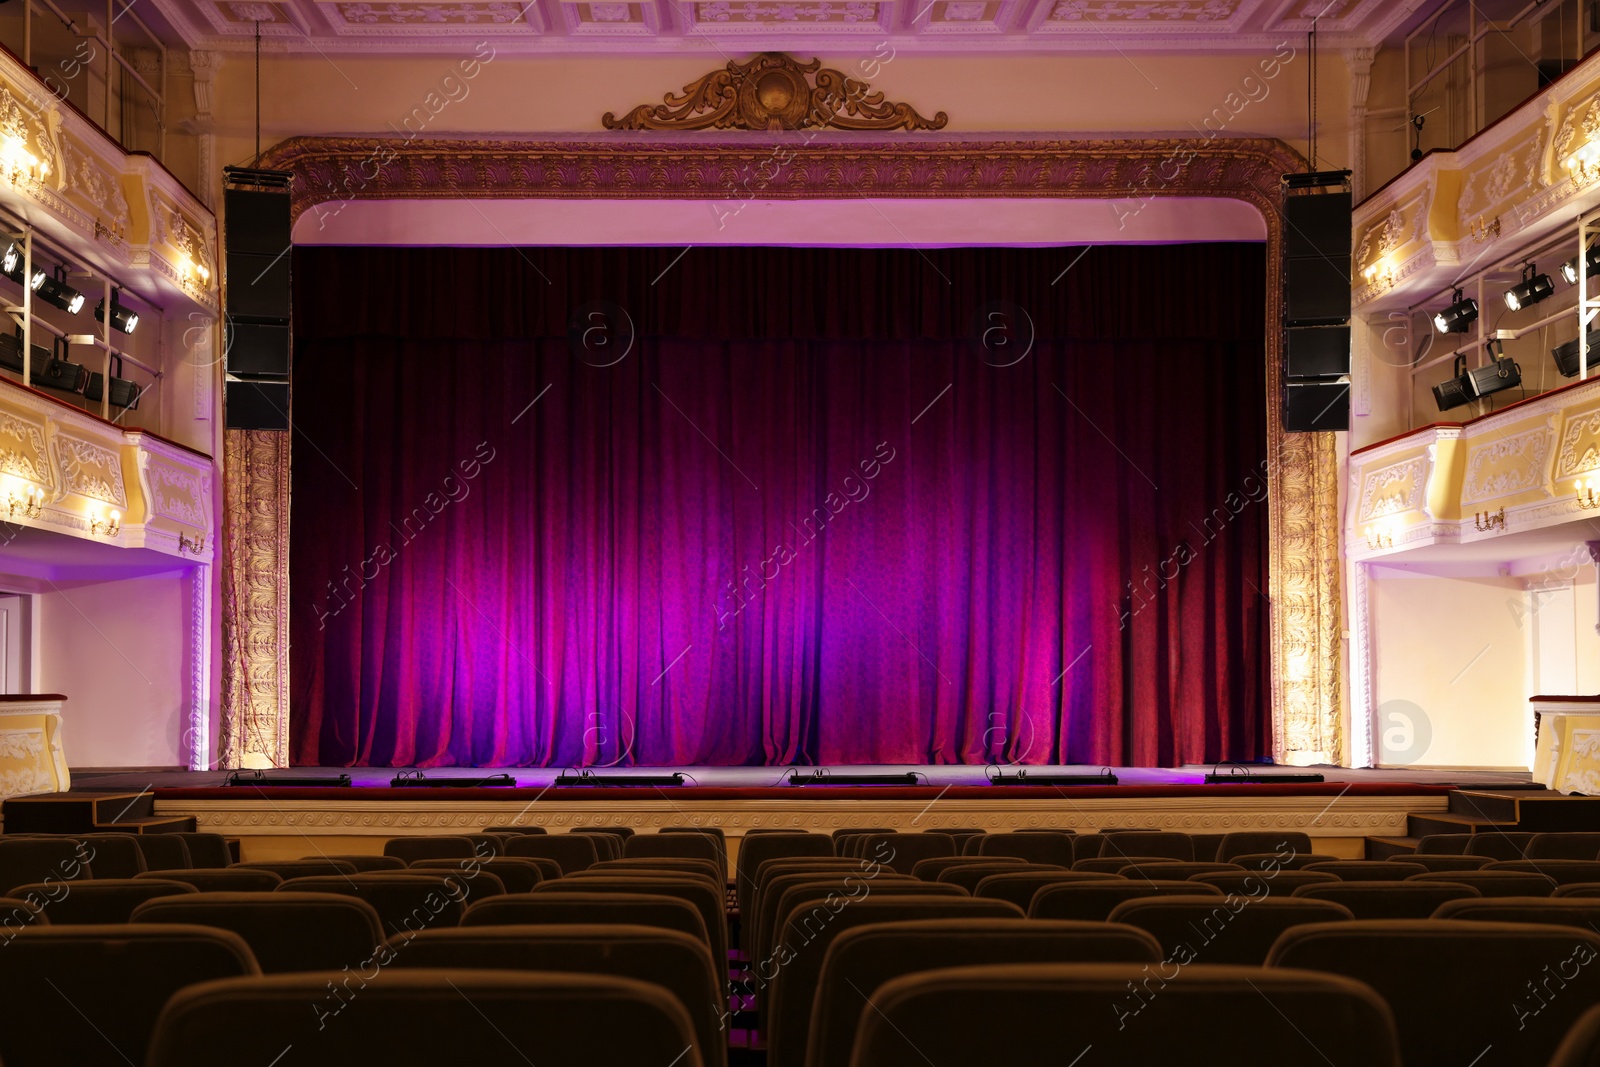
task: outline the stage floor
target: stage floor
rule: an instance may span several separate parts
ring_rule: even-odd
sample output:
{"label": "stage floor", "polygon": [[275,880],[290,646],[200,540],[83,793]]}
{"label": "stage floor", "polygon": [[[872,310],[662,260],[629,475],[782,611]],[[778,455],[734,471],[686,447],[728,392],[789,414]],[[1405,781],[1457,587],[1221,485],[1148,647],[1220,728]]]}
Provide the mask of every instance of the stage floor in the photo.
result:
{"label": "stage floor", "polygon": [[[1327,783],[1394,786],[1410,784],[1464,788],[1527,788],[1532,777],[1526,772],[1481,771],[1468,769],[1299,767],[1225,764],[1173,768],[1108,768],[1118,777],[1120,788],[1201,785],[1207,772],[1229,773],[1235,768],[1261,774],[1314,772],[1323,775]],[[923,788],[989,786],[988,777],[998,769],[1010,775],[1021,769],[1031,774],[1098,774],[1107,769],[1100,766],[1032,766],[1024,768],[964,765],[854,765],[826,768],[836,774],[916,773]],[[139,770],[115,771],[73,770],[73,790],[118,791],[160,789],[199,789],[223,786],[229,771]],[[588,768],[595,773],[621,775],[683,771],[687,785],[721,789],[793,788],[786,783],[791,769],[807,773],[818,767],[680,767]],[[509,774],[520,788],[552,788],[557,776],[576,769],[548,768],[447,768],[425,769],[427,779],[479,778]],[[353,787],[386,788],[397,775],[414,772],[413,768],[298,768],[291,773],[308,776],[350,775]]]}

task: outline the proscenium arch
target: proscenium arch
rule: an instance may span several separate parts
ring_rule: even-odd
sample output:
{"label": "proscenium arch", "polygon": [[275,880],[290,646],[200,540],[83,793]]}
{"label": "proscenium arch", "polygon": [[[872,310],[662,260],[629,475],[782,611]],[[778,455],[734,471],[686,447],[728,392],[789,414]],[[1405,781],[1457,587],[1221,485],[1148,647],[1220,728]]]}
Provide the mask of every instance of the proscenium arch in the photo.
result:
{"label": "proscenium arch", "polygon": [[[292,213],[330,212],[349,202],[463,200],[768,201],[1098,199],[1111,201],[1111,211],[1133,213],[1156,198],[1193,197],[1242,201],[1259,212],[1266,229],[1266,393],[1269,469],[1269,576],[1273,750],[1280,763],[1342,763],[1341,630],[1335,434],[1285,434],[1281,411],[1282,175],[1306,169],[1304,158],[1276,139],[1015,140],[922,136],[717,134],[635,135],[622,139],[429,139],[314,137],[289,139],[264,154],[258,167],[293,172]],[[221,758],[226,764],[287,765],[288,699],[286,613],[257,610],[264,599],[287,604],[288,435],[229,430],[226,461],[251,471],[227,473],[223,623],[225,668]]]}

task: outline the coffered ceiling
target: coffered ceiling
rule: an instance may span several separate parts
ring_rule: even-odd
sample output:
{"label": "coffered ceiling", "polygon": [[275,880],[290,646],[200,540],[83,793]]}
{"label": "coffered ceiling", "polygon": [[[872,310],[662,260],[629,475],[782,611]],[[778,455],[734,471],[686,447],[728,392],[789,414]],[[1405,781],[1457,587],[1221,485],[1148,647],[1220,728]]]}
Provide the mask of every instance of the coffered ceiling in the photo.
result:
{"label": "coffered ceiling", "polygon": [[1324,47],[1354,47],[1379,43],[1439,0],[425,0],[150,0],[175,37],[194,49],[249,50],[258,24],[267,50],[297,52],[442,52],[487,41],[498,53],[705,52],[709,45],[738,52],[816,48],[888,55],[905,50],[931,53],[1164,51],[1266,53],[1286,43],[1298,46],[1317,16]]}

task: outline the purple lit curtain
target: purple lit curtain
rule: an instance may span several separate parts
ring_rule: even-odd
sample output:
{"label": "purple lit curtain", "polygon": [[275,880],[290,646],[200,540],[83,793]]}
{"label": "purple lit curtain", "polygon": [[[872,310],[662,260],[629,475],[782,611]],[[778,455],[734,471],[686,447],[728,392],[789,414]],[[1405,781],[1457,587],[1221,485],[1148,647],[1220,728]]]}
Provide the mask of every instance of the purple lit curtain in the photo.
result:
{"label": "purple lit curtain", "polygon": [[1059,762],[1143,765],[1254,758],[1268,751],[1263,246],[1226,244],[1082,249],[816,250],[678,249],[297,249],[291,564],[293,758],[301,765],[474,766]]}

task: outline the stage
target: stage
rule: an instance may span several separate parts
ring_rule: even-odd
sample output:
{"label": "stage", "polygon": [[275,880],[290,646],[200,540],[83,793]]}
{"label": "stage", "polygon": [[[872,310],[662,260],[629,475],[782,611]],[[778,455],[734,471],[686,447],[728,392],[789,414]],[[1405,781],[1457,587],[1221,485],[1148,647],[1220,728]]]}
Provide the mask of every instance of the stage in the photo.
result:
{"label": "stage", "polygon": [[[1342,857],[1361,856],[1368,837],[1407,837],[1411,818],[1448,814],[1454,790],[1532,794],[1527,774],[1457,771],[1263,767],[1239,768],[1263,775],[1315,772],[1326,776],[1323,783],[1203,784],[1209,766],[1173,769],[1110,768],[1120,781],[1116,786],[993,785],[993,766],[858,766],[831,768],[833,775],[915,773],[923,784],[890,786],[786,785],[790,768],[615,768],[596,772],[623,775],[682,771],[683,786],[555,786],[560,769],[444,768],[424,772],[429,779],[481,778],[505,772],[517,780],[515,788],[391,787],[395,775],[414,772],[383,768],[295,768],[295,776],[351,776],[351,786],[228,786],[225,772],[81,772],[74,779],[73,792],[152,793],[154,814],[170,818],[193,817],[199,830],[239,837],[246,858],[263,859],[378,851],[389,836],[473,832],[490,825],[537,824],[552,831],[623,826],[642,832],[689,824],[723,829],[734,850],[744,831],[785,827],[822,833],[856,826],[916,830],[969,827],[998,832],[1059,826],[1082,832],[1118,828],[1150,828],[1216,834],[1240,830],[1284,829],[1309,833],[1318,851]],[[1030,767],[1030,774],[1100,774],[1100,767]]]}

